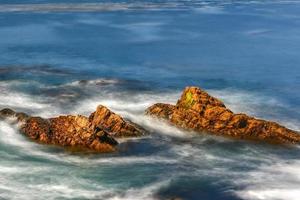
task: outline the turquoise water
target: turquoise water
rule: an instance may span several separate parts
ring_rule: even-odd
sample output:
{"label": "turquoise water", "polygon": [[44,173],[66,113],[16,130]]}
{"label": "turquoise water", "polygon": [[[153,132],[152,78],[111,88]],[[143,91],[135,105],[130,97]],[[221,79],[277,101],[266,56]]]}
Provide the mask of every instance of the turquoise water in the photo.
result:
{"label": "turquoise water", "polygon": [[[288,148],[233,140],[185,132],[158,121],[144,116],[144,109],[157,102],[175,103],[186,85],[199,86],[224,101],[229,108],[236,112],[241,112],[279,122],[292,129],[300,130],[300,6],[300,1],[229,1],[223,0],[173,1],[55,1],[39,0],[21,1],[1,0],[0,6],[0,109],[8,107],[35,115],[49,117],[64,114],[90,114],[98,104],[102,104],[129,119],[145,127],[152,134],[146,137],[121,140],[118,152],[111,154],[93,154],[73,153],[57,147],[46,146],[34,143],[19,134],[14,127],[4,122],[0,122],[0,199],[171,199],[177,197],[183,199],[229,199],[263,199],[298,200],[300,193],[300,155],[299,146]],[[88,80],[87,84],[80,84],[80,80]]]}

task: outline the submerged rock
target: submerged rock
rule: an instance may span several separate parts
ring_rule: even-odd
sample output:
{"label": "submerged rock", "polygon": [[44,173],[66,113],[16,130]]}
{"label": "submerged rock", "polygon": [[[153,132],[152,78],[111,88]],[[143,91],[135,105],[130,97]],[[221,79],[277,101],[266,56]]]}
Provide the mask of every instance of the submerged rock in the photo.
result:
{"label": "submerged rock", "polygon": [[57,145],[67,147],[73,147],[77,149],[87,149],[99,152],[110,152],[115,151],[115,146],[119,143],[113,138],[118,136],[123,137],[140,136],[144,134],[138,127],[112,112],[107,108],[103,106],[98,106],[96,112],[92,113],[89,118],[81,115],[75,115],[77,116],[70,115],[62,116],[46,119],[39,117],[33,117],[29,116],[24,113],[17,113],[10,109],[4,109],[0,111],[0,119],[13,119],[14,122],[19,122],[20,132],[31,139],[41,143]]}
{"label": "submerged rock", "polygon": [[251,140],[264,141],[271,143],[287,144],[298,143],[300,142],[300,134],[297,132],[286,128],[277,123],[263,120],[248,116],[245,114],[235,114],[225,106],[223,102],[218,99],[211,96],[207,93],[199,88],[195,87],[187,87],[178,101],[176,105],[158,103],[150,107],[146,110],[146,114],[167,120],[178,127],[202,133],[203,132],[235,138]]}
{"label": "submerged rock", "polygon": [[11,109],[7,108],[3,109],[0,111],[0,119],[3,119],[15,116],[16,113]]}

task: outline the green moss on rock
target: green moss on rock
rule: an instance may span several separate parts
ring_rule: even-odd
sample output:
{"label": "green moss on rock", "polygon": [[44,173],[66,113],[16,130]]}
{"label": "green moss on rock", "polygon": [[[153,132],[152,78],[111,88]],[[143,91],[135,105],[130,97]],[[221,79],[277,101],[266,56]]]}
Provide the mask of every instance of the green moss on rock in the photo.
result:
{"label": "green moss on rock", "polygon": [[186,94],[185,103],[186,108],[188,108],[192,107],[195,102],[194,103],[193,94],[191,92],[187,92]]}

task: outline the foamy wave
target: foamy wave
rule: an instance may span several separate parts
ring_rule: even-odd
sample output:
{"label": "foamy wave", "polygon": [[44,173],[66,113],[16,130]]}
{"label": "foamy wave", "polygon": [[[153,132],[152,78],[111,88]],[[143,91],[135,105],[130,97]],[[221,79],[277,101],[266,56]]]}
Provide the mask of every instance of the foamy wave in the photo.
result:
{"label": "foamy wave", "polygon": [[64,85],[62,86],[76,86],[93,85],[110,85],[119,84],[123,81],[117,79],[113,79],[103,78],[102,79],[86,80],[75,81]]}
{"label": "foamy wave", "polygon": [[254,29],[256,30],[252,30],[246,31],[247,36],[248,35],[261,35],[266,34],[272,32],[272,30],[266,29]]}
{"label": "foamy wave", "polygon": [[223,90],[208,90],[209,93],[214,96],[221,99],[229,109],[236,113],[245,113],[252,116],[259,118],[267,119],[268,120],[275,121],[288,127],[295,130],[300,130],[300,121],[296,119],[292,119],[284,117],[282,117],[282,112],[285,111],[296,112],[289,105],[282,102],[274,97],[264,95],[260,93],[243,91],[230,89],[225,89]]}
{"label": "foamy wave", "polygon": [[223,8],[222,7],[212,6],[204,6],[200,7],[193,9],[197,12],[205,14],[224,14],[225,12]]}
{"label": "foamy wave", "polygon": [[166,102],[175,103],[178,97],[179,93],[175,92],[157,93],[133,93],[133,94],[121,92],[112,93],[103,91],[102,94],[100,93],[89,99],[83,100],[76,105],[74,111],[77,113],[89,113],[95,110],[96,106],[101,104],[108,107],[114,111],[125,115],[125,117],[129,117],[133,114],[143,114],[146,108],[158,102]]}
{"label": "foamy wave", "polygon": [[158,191],[161,188],[168,185],[169,184],[171,179],[169,178],[170,179],[166,180],[156,183],[150,185],[142,188],[136,189],[131,189],[127,190],[125,194],[117,195],[108,199],[112,200],[138,200],[142,199],[147,200],[156,200],[158,199],[155,195]]}
{"label": "foamy wave", "polygon": [[[46,146],[38,144],[28,140],[17,132],[14,127],[4,122],[0,122],[0,140],[1,146],[13,146],[14,151],[18,152],[19,157],[12,157],[1,153],[0,174],[0,198],[9,199],[39,199],[44,198],[48,199],[65,198],[100,199],[156,199],[154,196],[157,190],[169,182],[165,180],[157,183],[152,183],[142,187],[134,188],[129,188],[125,191],[120,189],[118,184],[110,185],[106,185],[106,183],[97,183],[76,175],[81,172],[80,167],[85,169],[94,168],[104,169],[100,174],[105,172],[106,167],[127,166],[125,165],[135,166],[139,164],[156,164],[160,163],[167,164],[176,164],[176,159],[159,156],[125,156],[109,157],[81,156],[71,155],[67,153],[59,152],[49,152]],[[12,165],[24,156],[28,159],[16,165]],[[34,160],[43,158],[43,162],[32,162],[28,157]],[[45,181],[49,175],[51,181]],[[57,166],[59,166],[59,170],[57,172]],[[63,177],[60,173],[64,173]]]}
{"label": "foamy wave", "polygon": [[[0,105],[0,109],[6,108],[10,108],[14,109],[18,112],[25,112],[31,114],[41,115],[46,117],[50,117],[59,113],[60,113],[60,111],[59,107],[54,105],[55,104],[54,99],[50,97],[46,98],[39,96],[31,95],[24,92],[16,91],[18,90],[13,89],[15,86],[20,85],[18,86],[25,84],[22,82],[15,81],[12,81],[8,82],[0,82],[0,98],[1,100]],[[32,82],[29,84],[40,84],[38,83]]]}
{"label": "foamy wave", "polygon": [[277,160],[275,164],[264,166],[246,176],[242,184],[247,186],[243,190],[236,192],[239,196],[245,199],[262,200],[269,199],[284,200],[288,199],[293,200],[298,200],[299,198],[300,192],[299,188],[300,184],[300,161],[291,161]]}
{"label": "foamy wave", "polygon": [[46,103],[42,103],[42,100],[39,98],[34,98],[31,96],[27,94],[19,92],[14,92],[16,91],[9,90],[5,84],[1,84],[0,87],[0,99],[1,97],[0,107],[21,107],[31,109],[36,109],[49,108]]}

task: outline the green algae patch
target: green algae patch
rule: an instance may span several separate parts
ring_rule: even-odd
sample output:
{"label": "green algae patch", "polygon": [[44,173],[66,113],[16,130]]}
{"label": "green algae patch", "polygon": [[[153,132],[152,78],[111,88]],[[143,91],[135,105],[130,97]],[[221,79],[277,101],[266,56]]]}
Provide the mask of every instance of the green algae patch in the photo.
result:
{"label": "green algae patch", "polygon": [[193,98],[193,94],[191,92],[187,92],[186,94],[185,103],[185,107],[188,108],[192,107],[195,102],[194,102]]}

